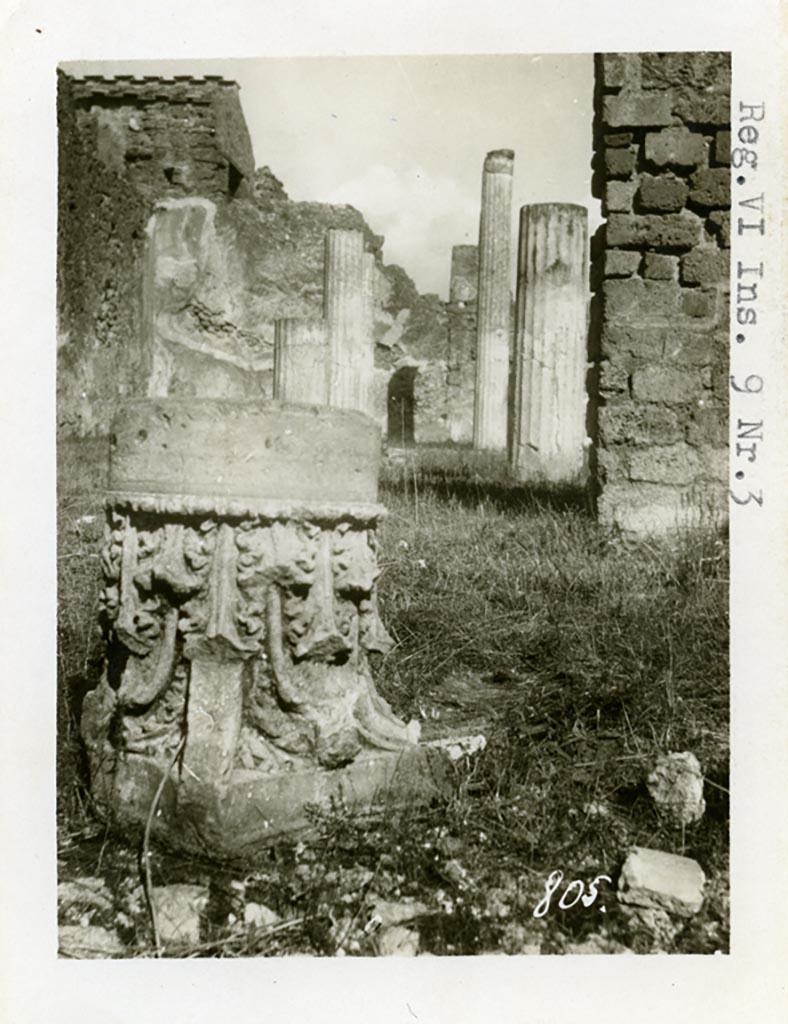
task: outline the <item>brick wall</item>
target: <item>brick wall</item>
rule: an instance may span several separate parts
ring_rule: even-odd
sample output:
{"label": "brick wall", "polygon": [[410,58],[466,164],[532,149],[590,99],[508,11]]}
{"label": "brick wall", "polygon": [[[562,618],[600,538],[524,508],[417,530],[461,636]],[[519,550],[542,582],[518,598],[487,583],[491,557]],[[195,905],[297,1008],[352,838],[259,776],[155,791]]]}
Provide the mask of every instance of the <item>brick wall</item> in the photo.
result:
{"label": "brick wall", "polygon": [[727,473],[727,399],[730,194],[730,63],[728,53],[610,53],[596,56],[593,192],[602,202],[606,221],[593,245],[592,280],[595,286],[592,352],[597,364],[597,465],[600,518],[638,532],[661,531],[679,524],[721,519],[724,513]]}

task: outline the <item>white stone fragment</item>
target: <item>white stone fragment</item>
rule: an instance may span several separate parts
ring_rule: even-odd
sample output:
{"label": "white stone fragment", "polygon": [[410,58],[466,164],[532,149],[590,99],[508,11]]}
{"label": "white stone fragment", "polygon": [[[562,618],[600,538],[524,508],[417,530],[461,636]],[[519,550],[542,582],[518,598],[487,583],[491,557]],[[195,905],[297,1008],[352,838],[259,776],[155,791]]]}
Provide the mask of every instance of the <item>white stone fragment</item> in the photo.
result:
{"label": "white stone fragment", "polygon": [[124,951],[124,947],[116,933],[98,926],[65,925],[58,928],[59,954],[71,958],[90,959],[100,959],[120,956]]}
{"label": "white stone fragment", "polygon": [[643,847],[634,847],[630,852],[622,868],[618,885],[618,900],[624,903],[661,909],[684,916],[691,916],[700,910],[703,900],[705,876],[699,864],[693,859]]}
{"label": "white stone fragment", "polygon": [[443,749],[452,761],[457,761],[466,756],[471,756],[485,749],[488,742],[483,734],[467,736],[449,737],[430,741],[425,745]]}
{"label": "white stone fragment", "polygon": [[151,896],[156,912],[160,942],[164,945],[189,945],[198,944],[200,937],[200,916],[208,902],[208,890],[205,886],[186,884],[174,884],[152,888]]}
{"label": "white stone fragment", "polygon": [[386,929],[378,938],[378,948],[380,956],[417,956],[419,946],[419,932],[402,926],[398,925]]}
{"label": "white stone fragment", "polygon": [[689,752],[680,752],[660,756],[647,780],[648,790],[658,809],[670,822],[678,827],[694,824],[700,820],[705,810],[705,801],[703,795],[704,780],[700,765],[695,755]]}
{"label": "white stone fragment", "polygon": [[246,903],[244,910],[244,921],[245,925],[257,928],[267,928],[273,926],[281,921],[280,916],[275,912],[263,904],[259,904],[254,902]]}

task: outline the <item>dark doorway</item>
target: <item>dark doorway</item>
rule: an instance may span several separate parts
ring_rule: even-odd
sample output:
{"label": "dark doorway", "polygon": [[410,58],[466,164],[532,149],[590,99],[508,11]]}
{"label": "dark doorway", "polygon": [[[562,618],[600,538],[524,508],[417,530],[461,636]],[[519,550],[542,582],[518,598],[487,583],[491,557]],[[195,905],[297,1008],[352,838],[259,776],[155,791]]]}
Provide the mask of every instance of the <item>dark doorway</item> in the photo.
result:
{"label": "dark doorway", "polygon": [[387,428],[388,443],[393,446],[405,446],[414,444],[414,385],[417,372],[417,367],[403,367],[395,372],[390,379],[388,387]]}

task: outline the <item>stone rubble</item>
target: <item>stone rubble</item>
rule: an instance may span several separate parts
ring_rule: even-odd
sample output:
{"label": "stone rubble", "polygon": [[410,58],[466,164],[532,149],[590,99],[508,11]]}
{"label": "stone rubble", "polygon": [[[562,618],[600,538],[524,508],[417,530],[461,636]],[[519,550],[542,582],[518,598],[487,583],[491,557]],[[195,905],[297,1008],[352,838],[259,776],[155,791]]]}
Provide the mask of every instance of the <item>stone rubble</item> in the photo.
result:
{"label": "stone rubble", "polygon": [[160,940],[165,947],[173,945],[196,945],[200,939],[200,922],[201,914],[208,902],[208,890],[205,886],[186,884],[175,884],[153,887],[151,895],[156,914]]}
{"label": "stone rubble", "polygon": [[660,909],[682,916],[690,916],[698,912],[702,906],[705,881],[705,875],[699,864],[690,858],[642,847],[633,847],[621,870],[618,886],[618,900],[623,903],[642,907]]}
{"label": "stone rubble", "polygon": [[700,764],[694,754],[687,752],[660,755],[654,768],[647,778],[647,788],[660,814],[677,827],[685,826],[697,823],[703,816],[706,804],[703,796],[704,780]]}

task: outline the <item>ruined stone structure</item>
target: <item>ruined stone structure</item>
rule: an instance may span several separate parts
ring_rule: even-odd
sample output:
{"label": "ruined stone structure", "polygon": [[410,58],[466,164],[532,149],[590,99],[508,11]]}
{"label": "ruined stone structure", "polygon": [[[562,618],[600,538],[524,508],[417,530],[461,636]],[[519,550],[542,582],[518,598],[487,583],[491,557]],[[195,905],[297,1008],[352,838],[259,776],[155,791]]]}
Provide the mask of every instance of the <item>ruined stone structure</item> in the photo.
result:
{"label": "ruined stone structure", "polygon": [[587,473],[586,415],[586,376],[588,357],[588,245],[587,212],[584,207],[556,203],[525,206],[521,209],[512,401],[512,435],[509,453],[511,473],[516,480],[539,484],[584,485]]}
{"label": "ruined stone structure", "polygon": [[256,173],[236,85],[219,78],[78,78],[59,74],[58,449],[62,485],[97,487],[106,471],[105,442],[116,401],[128,396],[260,397],[273,394],[276,321],[320,318],[324,313],[326,235],[331,230],[359,232],[363,238],[363,318],[374,339],[372,381],[367,407],[386,434],[389,415],[401,428],[403,408],[413,423],[403,443],[451,441],[447,401],[448,335],[446,306],[435,296],[421,296],[403,269],[382,263],[381,242],[353,207],[293,201],[266,167]]}
{"label": "ruined stone structure", "polygon": [[479,282],[477,300],[477,346],[473,441],[477,449],[503,450],[507,448],[509,414],[509,373],[511,310],[511,261],[510,257],[512,176],[514,155],[511,150],[495,150],[486,155],[483,172],[478,260],[479,264]]}
{"label": "ruined stone structure", "polygon": [[594,188],[607,219],[594,253],[596,358],[599,366],[598,453],[600,517],[638,531],[669,529],[677,524],[719,520],[726,503],[730,208],[730,58],[725,53],[613,53],[596,57]]}
{"label": "ruined stone structure", "polygon": [[385,652],[391,643],[377,612],[376,581],[379,573],[375,527],[384,510],[376,503],[380,437],[366,416],[353,412],[268,402],[192,401],[169,398],[126,402],[113,422],[102,606],[107,645],[106,671],[98,688],[86,696],[82,722],[96,798],[119,827],[144,827],[161,786],[154,831],[176,846],[208,854],[237,854],[308,824],[307,806],[342,799],[350,808],[369,808],[378,800],[411,801],[441,786],[443,755],[438,747],[418,745],[419,724],[401,722],[375,690],[368,664],[369,652]]}
{"label": "ruined stone structure", "polygon": [[447,306],[448,326],[448,372],[447,381],[448,427],[450,439],[455,443],[470,444],[473,439],[473,421],[476,368],[478,271],[478,246],[463,245],[453,247],[452,253],[449,301]]}

